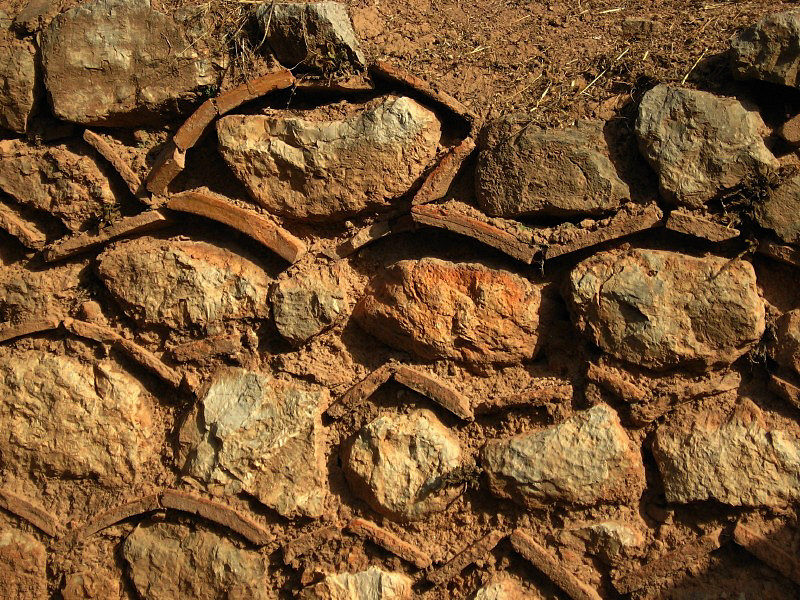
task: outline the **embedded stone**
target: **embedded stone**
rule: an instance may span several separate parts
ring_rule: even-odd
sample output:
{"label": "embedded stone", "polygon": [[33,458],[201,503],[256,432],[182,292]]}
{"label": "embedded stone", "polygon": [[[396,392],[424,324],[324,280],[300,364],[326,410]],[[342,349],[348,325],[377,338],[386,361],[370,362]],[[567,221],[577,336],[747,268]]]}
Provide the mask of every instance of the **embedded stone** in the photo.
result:
{"label": "embedded stone", "polygon": [[17,39],[8,30],[0,31],[0,90],[0,128],[6,128],[18,133],[25,133],[30,119],[34,113],[41,86],[38,80],[38,70],[36,60],[36,48],[30,41]]}
{"label": "embedded stone", "polygon": [[492,582],[480,588],[471,599],[474,600],[540,600],[542,596],[529,590],[524,590],[514,579],[501,579]]}
{"label": "embedded stone", "polygon": [[4,266],[0,271],[0,318],[4,322],[11,322],[15,323],[44,318],[60,319],[67,316],[72,308],[80,304],[82,292],[81,279],[85,265],[74,262],[36,271],[28,269],[18,264]]}
{"label": "embedded stone", "polygon": [[31,535],[15,530],[0,531],[0,579],[3,597],[16,600],[43,600],[50,597],[47,591],[47,559],[45,547]]}
{"label": "embedded stone", "polygon": [[308,277],[297,277],[280,281],[273,290],[270,297],[274,322],[281,336],[294,345],[301,345],[330,327],[346,308],[344,291],[333,281],[321,275]]}
{"label": "embedded stone", "polygon": [[775,339],[772,345],[775,360],[782,366],[788,369],[792,369],[800,376],[800,309],[795,309],[784,314],[775,322]]}
{"label": "embedded stone", "polygon": [[734,76],[741,79],[755,79],[797,88],[800,83],[800,11],[795,10],[769,14],[756,23],[736,33],[731,40],[731,65]]}
{"label": "embedded stone", "polygon": [[300,597],[304,600],[408,600],[412,599],[411,579],[403,574],[388,572],[373,566],[364,571],[353,573],[329,574],[321,582],[302,591]]}
{"label": "embedded stone", "polygon": [[800,245],[800,174],[795,176],[781,183],[777,189],[771,190],[768,196],[755,206],[755,217],[758,224],[767,229],[773,230],[781,240],[788,243]]}

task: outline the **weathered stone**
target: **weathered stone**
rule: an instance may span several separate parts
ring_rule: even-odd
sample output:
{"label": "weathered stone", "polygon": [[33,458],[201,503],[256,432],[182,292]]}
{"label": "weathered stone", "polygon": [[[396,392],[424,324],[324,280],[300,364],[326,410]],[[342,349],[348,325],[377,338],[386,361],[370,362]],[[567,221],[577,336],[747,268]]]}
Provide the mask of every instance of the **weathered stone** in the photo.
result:
{"label": "weathered stone", "polygon": [[444,426],[431,411],[421,409],[402,415],[383,415],[365,426],[357,435],[352,444],[345,448],[343,460],[346,477],[355,493],[363,499],[375,510],[395,520],[408,521],[418,520],[434,512],[441,511],[460,494],[462,488],[443,485],[442,477],[460,466],[461,448],[457,437]]}
{"label": "weathered stone", "polygon": [[588,552],[601,557],[604,561],[613,562],[623,557],[644,544],[644,538],[640,532],[624,523],[613,521],[603,521],[572,529],[569,533],[584,541]]}
{"label": "weathered stone", "polygon": [[515,580],[509,579],[502,579],[490,583],[480,588],[473,597],[472,600],[539,600],[542,596],[529,590],[524,590]]}
{"label": "weathered stone", "polygon": [[436,156],[441,132],[441,123],[433,112],[407,97],[388,96],[371,101],[342,120],[331,120],[321,109],[305,112],[302,117],[251,115],[232,115],[221,118],[217,123],[220,152],[237,177],[243,182],[255,200],[273,213],[293,218],[320,220],[343,219],[368,209],[384,209],[410,190]]}
{"label": "weathered stone", "polygon": [[205,482],[221,484],[231,493],[246,492],[285,516],[305,516],[318,517],[322,514],[326,487],[326,474],[322,444],[321,410],[327,403],[327,390],[297,381],[286,381],[232,367],[217,374],[201,401],[197,417],[187,422],[183,436],[196,439],[197,443],[189,456],[186,469],[189,474]]}
{"label": "weathered stone", "polygon": [[269,278],[260,266],[241,255],[209,243],[190,241],[165,241],[147,237],[115,244],[98,256],[98,274],[109,289],[120,301],[127,314],[138,321],[150,324],[161,324],[176,328],[192,325],[204,326],[224,320],[267,316],[266,300]]}
{"label": "weathered stone", "polygon": [[115,486],[133,483],[143,474],[146,462],[152,458],[162,445],[153,423],[153,407],[143,387],[130,376],[117,370],[108,361],[87,365],[70,358],[31,351],[16,353],[12,351],[4,355],[0,365],[0,421],[5,424],[0,433],[0,450],[5,468],[27,477],[33,472],[46,471],[49,475],[78,479],[88,479]]}
{"label": "weathered stone", "polygon": [[662,477],[667,501],[685,503],[712,499],[732,506],[785,506],[800,500],[800,439],[795,428],[778,429],[767,426],[764,413],[749,399],[739,399],[729,416],[712,409],[687,412],[672,418],[656,430],[652,451]]}
{"label": "weathered stone", "polygon": [[57,16],[42,33],[42,58],[47,88],[55,115],[61,119],[84,124],[108,126],[132,126],[156,121],[159,114],[185,110],[202,98],[204,87],[218,83],[217,66],[206,44],[208,31],[198,31],[196,14],[190,23],[176,20],[152,9],[150,0],[95,0],[75,7]]}
{"label": "weathered stone", "polygon": [[567,279],[566,292],[577,328],[605,351],[623,360],[657,370],[678,366],[710,367],[730,364],[746,352],[759,340],[765,329],[765,305],[758,292],[754,270],[750,262],[714,257],[698,258],[674,252],[638,249],[623,249],[598,253],[578,264]]}
{"label": "weathered stone", "polygon": [[76,143],[47,146],[36,146],[20,139],[0,140],[0,189],[10,195],[20,204],[50,213],[59,219],[73,232],[84,229],[93,224],[104,214],[104,207],[116,207],[117,201],[106,177],[99,169],[96,162]]}
{"label": "weathered stone", "polygon": [[302,591],[300,597],[304,600],[408,600],[412,599],[411,579],[403,574],[387,572],[373,566],[366,570],[353,574],[347,573],[327,575],[321,582]]}
{"label": "weathered stone", "polygon": [[775,340],[773,344],[773,352],[775,360],[782,366],[788,369],[793,369],[796,373],[800,375],[800,309],[795,309],[784,314],[775,322]]}
{"label": "weathered stone", "polygon": [[81,274],[85,265],[78,263],[71,263],[40,271],[33,271],[16,264],[3,267],[0,271],[0,321],[16,323],[43,318],[58,319],[67,316],[71,308],[79,304],[81,292]]}
{"label": "weathered stone", "polygon": [[265,2],[256,10],[256,17],[267,41],[278,59],[285,66],[291,68],[297,67],[327,75],[363,70],[366,62],[356,37],[345,5],[338,2],[303,2],[273,3]]}
{"label": "weathered stone", "polygon": [[0,30],[0,128],[6,128],[19,133],[23,133],[27,130],[29,119],[33,114],[41,86],[38,81],[38,71],[36,61],[36,48],[30,41],[17,39],[8,31]]}
{"label": "weathered stone", "polygon": [[661,84],[645,93],[640,106],[636,126],[640,149],[659,176],[659,185],[662,197],[673,204],[699,208],[720,193],[778,169],[779,163],[766,147],[761,136],[766,127],[757,111],[746,107],[738,99],[715,96],[711,93]]}
{"label": "weathered stone", "polygon": [[117,578],[109,572],[97,571],[86,571],[84,572],[68,574],[65,578],[65,583],[61,593],[62,600],[106,600],[119,597],[120,591],[120,584]]}
{"label": "weathered stone", "polygon": [[785,181],[776,189],[772,190],[768,197],[755,207],[755,216],[758,223],[763,227],[775,231],[779,238],[788,243],[795,244],[800,244],[800,175],[796,175]]}
{"label": "weathered stone", "polygon": [[558,216],[599,215],[613,210],[630,197],[628,186],[620,179],[609,157],[601,123],[585,122],[578,126],[560,130],[542,130],[535,127],[524,127],[515,132],[508,123],[500,122],[490,128],[480,153],[476,170],[476,192],[479,205],[489,215],[501,217],[514,217],[522,215],[553,215]]}
{"label": "weathered stone", "polygon": [[449,263],[438,259],[427,258],[417,261],[400,261],[388,267],[371,282],[366,296],[356,305],[353,316],[362,327],[389,345],[411,352],[425,359],[450,358],[476,364],[491,363],[511,363],[529,359],[535,355],[540,337],[539,327],[542,305],[541,288],[521,277],[505,271],[491,269],[479,264],[465,263]]}
{"label": "weathered stone", "polygon": [[297,277],[280,281],[273,290],[270,297],[274,322],[281,336],[294,345],[301,345],[331,326],[345,309],[345,295],[343,290],[333,281],[323,276],[307,276],[302,278]]}
{"label": "weathered stone", "polygon": [[26,33],[34,33],[44,27],[59,13],[60,7],[60,3],[49,0],[29,0],[26,4],[14,19],[14,27]]}
{"label": "weathered stone", "polygon": [[800,10],[791,10],[783,12],[768,14],[758,22],[734,35],[731,41],[731,60],[733,73],[736,77],[744,79],[756,79],[794,87],[800,86]]}
{"label": "weathered stone", "polygon": [[46,551],[44,546],[33,537],[23,532],[12,530],[0,531],[0,579],[3,597],[16,600],[43,600],[49,597],[47,590]]}
{"label": "weathered stone", "polygon": [[166,523],[148,523],[139,526],[128,536],[122,546],[122,557],[128,564],[131,581],[143,600],[172,600],[178,598],[190,598],[198,600],[215,600],[219,598],[246,598],[256,600],[266,600],[271,597],[266,583],[267,569],[263,559],[257,552],[239,548],[218,534],[200,529],[190,529],[181,525]]}
{"label": "weathered stone", "polygon": [[526,506],[537,508],[557,502],[588,506],[602,502],[623,502],[638,498],[644,486],[644,470],[638,449],[634,447],[620,423],[618,415],[607,405],[599,404],[568,419],[554,427],[501,440],[491,440],[481,452],[482,464],[487,473],[492,491],[500,497],[509,498]]}

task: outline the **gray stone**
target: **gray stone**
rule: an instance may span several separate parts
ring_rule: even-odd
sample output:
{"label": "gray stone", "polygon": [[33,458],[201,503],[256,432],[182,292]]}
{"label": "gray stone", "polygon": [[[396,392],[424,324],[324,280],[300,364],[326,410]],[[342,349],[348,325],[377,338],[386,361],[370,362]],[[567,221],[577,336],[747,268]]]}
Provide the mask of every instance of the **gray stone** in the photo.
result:
{"label": "gray stone", "polygon": [[369,209],[386,209],[408,192],[436,157],[441,135],[441,124],[434,113],[410,98],[390,96],[377,99],[355,109],[341,120],[332,120],[322,108],[304,112],[302,116],[229,115],[219,120],[217,126],[220,152],[236,176],[243,182],[254,199],[273,213],[292,218],[315,220],[341,220]]}
{"label": "gray stone", "polygon": [[631,442],[622,426],[615,411],[606,405],[599,404],[568,419],[556,426],[545,430],[518,435],[509,439],[489,441],[481,452],[481,462],[488,475],[490,487],[495,494],[532,508],[546,507],[555,502],[589,506],[599,503],[615,503],[631,501],[638,498],[644,487],[644,470],[639,450]]}
{"label": "gray stone", "polygon": [[744,79],[756,79],[794,87],[800,86],[800,10],[790,10],[784,12],[769,14],[753,25],[735,34],[731,40],[731,60],[733,73],[736,77]]}
{"label": "gray stone", "polygon": [[706,369],[730,364],[745,353],[758,342],[765,329],[765,304],[758,291],[754,269],[749,262],[709,256],[698,258],[676,252],[639,249],[621,249],[598,253],[578,264],[568,277],[565,293],[578,329],[603,350],[623,360],[657,370],[680,366]]}
{"label": "gray stone", "polygon": [[221,484],[227,493],[246,492],[285,516],[321,516],[326,495],[326,474],[322,435],[321,411],[328,403],[327,389],[294,380],[288,381],[239,369],[230,368],[217,373],[201,401],[197,417],[187,422],[181,437],[196,441],[185,468],[188,474],[209,484]]}
{"label": "gray stone", "polygon": [[291,68],[297,67],[327,75],[346,73],[363,69],[366,64],[345,5],[337,2],[292,2],[288,3],[264,3],[256,10],[256,16],[267,41],[278,59],[285,66]]}
{"label": "gray stone", "polygon": [[784,241],[791,244],[800,244],[800,174],[795,176],[781,183],[779,187],[771,191],[768,197],[755,207],[755,216],[757,221],[762,227],[773,230]]}
{"label": "gray stone", "polygon": [[88,125],[129,127],[158,121],[160,115],[188,110],[202,98],[206,86],[218,84],[219,70],[214,57],[206,44],[209,40],[208,32],[197,34],[194,26],[176,20],[152,9],[149,0],[95,0],[75,7],[57,16],[42,33],[42,57],[46,85],[55,115],[61,119]]}
{"label": "gray stone", "polygon": [[462,492],[462,486],[446,486],[441,478],[460,466],[461,449],[458,438],[441,423],[430,410],[416,410],[408,414],[381,416],[364,427],[344,452],[343,461],[346,477],[354,492],[377,511],[399,521],[412,521],[421,519],[431,513],[443,510]]}
{"label": "gray stone", "polygon": [[216,600],[220,598],[265,600],[273,598],[267,585],[267,568],[264,560],[258,552],[240,548],[216,533],[169,523],[146,523],[138,526],[122,543],[122,557],[128,565],[131,581],[142,600],[174,600],[178,598],[190,598],[194,600]]}
{"label": "gray stone", "polygon": [[41,84],[38,79],[38,70],[36,62],[36,48],[30,41],[16,39],[8,30],[0,30],[0,128],[6,128],[21,134],[27,130],[29,121],[35,110],[37,98],[40,93]]}
{"label": "gray stone", "polygon": [[2,582],[2,597],[15,600],[44,600],[50,597],[47,591],[47,559],[45,547],[31,535],[15,530],[0,531],[0,582]]}
{"label": "gray stone", "polygon": [[600,215],[612,211],[630,197],[628,186],[620,179],[609,157],[601,123],[583,122],[577,126],[561,130],[544,130],[534,127],[524,127],[515,133],[507,123],[500,122],[491,127],[479,155],[476,171],[476,195],[481,209],[491,216],[514,217],[525,215],[550,215],[557,216]]}
{"label": "gray stone", "polygon": [[373,566],[364,571],[353,573],[332,574],[328,575],[319,583],[303,590],[299,597],[304,600],[408,600],[412,599],[411,579],[403,574],[388,572]]}
{"label": "gray stone", "polygon": [[331,326],[345,309],[345,292],[329,279],[320,275],[315,275],[282,280],[275,286],[270,297],[274,322],[281,336],[294,345],[301,345]]}
{"label": "gray stone", "polygon": [[659,176],[659,185],[662,197],[673,204],[699,208],[722,192],[776,170],[780,165],[764,144],[761,133],[767,130],[757,110],[746,108],[738,99],[715,96],[709,93],[661,84],[644,94],[635,126],[640,149]]}

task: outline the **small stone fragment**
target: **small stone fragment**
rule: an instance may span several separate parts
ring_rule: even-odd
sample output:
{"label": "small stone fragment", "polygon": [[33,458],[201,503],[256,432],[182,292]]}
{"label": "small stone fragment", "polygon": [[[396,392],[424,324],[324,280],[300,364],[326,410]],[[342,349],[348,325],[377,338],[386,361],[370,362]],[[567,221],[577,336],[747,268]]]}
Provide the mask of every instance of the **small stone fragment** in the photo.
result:
{"label": "small stone fragment", "polygon": [[542,598],[540,594],[525,590],[513,579],[501,579],[490,583],[480,588],[471,599],[474,600],[539,600]]}
{"label": "small stone fragment", "polygon": [[779,131],[780,136],[788,143],[794,146],[800,145],[800,114],[794,116],[783,124],[780,128]]}
{"label": "small stone fragment", "polygon": [[498,496],[511,499],[531,508],[544,507],[556,502],[588,506],[602,502],[613,503],[628,502],[638,498],[644,487],[644,470],[638,449],[634,447],[613,409],[603,404],[599,404],[568,419],[555,427],[502,440],[490,440],[481,452],[481,462],[488,475],[490,488]]}
{"label": "small stone fragment", "polygon": [[6,128],[18,133],[25,133],[30,119],[34,113],[41,86],[38,80],[38,72],[35,47],[30,41],[17,39],[7,30],[0,30],[0,99],[0,128]]}
{"label": "small stone fragment", "polygon": [[49,0],[29,0],[25,6],[17,15],[14,20],[14,27],[26,33],[34,33],[47,25],[58,13],[60,9],[60,3]]}
{"label": "small stone fragment", "polygon": [[738,99],[715,96],[711,93],[661,84],[645,93],[640,105],[636,128],[640,149],[659,176],[659,185],[662,197],[673,204],[699,208],[720,193],[777,170],[779,163],[766,147],[761,136],[766,127],[757,111],[748,109]]}
{"label": "small stone fragment", "polygon": [[428,573],[427,579],[433,583],[440,586],[447,583],[457,576],[468,566],[479,560],[483,560],[498,544],[505,537],[504,533],[498,530],[492,530],[487,534],[480,538],[475,540],[469,544],[449,561],[440,567]]}
{"label": "small stone fragment", "polygon": [[119,581],[109,572],[86,571],[78,573],[73,573],[66,576],[64,586],[61,592],[62,600],[107,600],[119,597],[120,589]]}
{"label": "small stone fragment", "polygon": [[729,240],[738,237],[741,233],[738,229],[719,223],[696,211],[690,211],[681,207],[671,211],[665,223],[666,228],[675,231],[713,242],[720,242]]}
{"label": "small stone fragment", "polygon": [[644,539],[641,533],[626,524],[614,521],[604,521],[587,525],[583,527],[574,529],[570,533],[583,540],[586,544],[587,550],[593,554],[597,555],[607,562],[613,562],[629,553],[631,549],[636,549],[644,544]]}
{"label": "small stone fragment", "polygon": [[400,521],[420,520],[429,514],[443,510],[461,493],[463,488],[444,485],[443,477],[461,465],[461,450],[458,438],[440,422],[432,412],[427,410],[416,410],[404,415],[384,415],[365,426],[357,435],[353,443],[344,449],[343,460],[346,477],[354,492],[378,512]]}
{"label": "small stone fragment", "polygon": [[239,548],[223,537],[201,528],[191,529],[181,525],[166,523],[146,523],[137,527],[123,542],[121,554],[128,566],[131,581],[143,600],[173,600],[177,598],[192,598],[198,600],[216,600],[220,598],[246,598],[254,600],[266,600],[271,597],[266,584],[267,569],[263,559],[257,552]]}
{"label": "small stone fragment", "polygon": [[303,590],[299,597],[304,600],[408,600],[412,599],[411,579],[402,574],[387,572],[373,566],[366,570],[353,574],[347,573],[327,575],[322,582]]}
{"label": "small stone fragment", "polygon": [[795,87],[800,83],[798,72],[800,65],[800,12],[795,10],[769,14],[753,25],[735,34],[731,40],[731,62],[734,76],[743,79],[755,79]]}
{"label": "small stone fragment", "polygon": [[388,96],[369,102],[342,120],[334,120],[312,111],[299,116],[232,115],[221,118],[217,123],[220,153],[257,202],[273,213],[294,219],[323,220],[342,220],[368,209],[386,209],[410,190],[436,156],[441,135],[441,123],[433,112],[407,97]]}
{"label": "small stone fragment", "polygon": [[280,281],[273,290],[270,297],[274,322],[281,336],[295,346],[299,346],[331,327],[346,308],[345,293],[331,278],[321,273],[310,276],[297,277]]}
{"label": "small stone fragment", "polygon": [[47,590],[47,560],[45,547],[33,537],[20,531],[10,530],[0,531],[0,579],[3,597],[15,600],[44,600],[49,597]]}
{"label": "small stone fragment", "polygon": [[0,312],[3,322],[18,324],[24,322],[48,320],[57,320],[68,315],[70,309],[78,304],[80,300],[83,265],[79,263],[72,263],[40,271],[33,271],[16,264],[3,267],[0,271]]}
{"label": "small stone fragment", "polygon": [[584,215],[598,215],[612,211],[631,197],[629,187],[620,179],[610,159],[600,123],[585,122],[576,127],[560,130],[541,130],[535,127],[525,127],[515,132],[509,123],[500,121],[490,128],[480,151],[476,171],[476,195],[481,209],[491,216],[506,217],[537,215],[569,216]]}
{"label": "small stone fragment", "polygon": [[347,526],[348,530],[367,539],[399,557],[412,563],[420,569],[428,568],[432,561],[429,555],[410,543],[406,542],[388,530],[383,528],[368,520],[357,518],[350,521]]}
{"label": "small stone fragment", "polygon": [[729,364],[747,352],[761,337],[765,328],[765,305],[757,289],[755,273],[749,261],[711,257],[698,258],[671,251],[636,249],[621,249],[598,253],[578,264],[569,275],[565,293],[578,329],[605,351],[623,360],[657,370],[679,366],[705,369]]}
{"label": "small stone fragment", "polygon": [[784,314],[775,322],[775,340],[773,344],[773,353],[776,361],[782,366],[788,369],[793,369],[796,374],[800,375],[800,309],[795,309]]}
{"label": "small stone fragment", "polygon": [[163,195],[167,193],[170,183],[182,172],[185,167],[186,153],[175,146],[173,142],[168,142],[157,157],[146,179],[145,186],[148,191],[156,195]]}
{"label": "small stone fragment", "polygon": [[777,189],[772,190],[768,197],[755,206],[755,217],[759,225],[767,229],[773,230],[781,240],[788,243],[800,245],[800,175],[796,175],[781,183]]}

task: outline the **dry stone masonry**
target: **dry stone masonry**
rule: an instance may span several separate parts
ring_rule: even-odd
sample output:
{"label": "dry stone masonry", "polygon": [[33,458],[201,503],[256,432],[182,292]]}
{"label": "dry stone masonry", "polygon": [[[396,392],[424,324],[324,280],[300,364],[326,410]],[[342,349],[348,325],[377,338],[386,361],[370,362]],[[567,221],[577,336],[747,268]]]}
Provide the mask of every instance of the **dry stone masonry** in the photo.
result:
{"label": "dry stone masonry", "polygon": [[[546,90],[526,114],[497,111],[496,98],[464,104],[444,91],[444,82],[401,69],[405,40],[393,27],[374,29],[375,3],[28,0],[0,6],[0,600],[574,600],[678,598],[796,599],[800,595],[800,9],[743,22],[728,42],[728,52],[700,59],[682,81],[642,77],[586,114],[546,127],[542,103],[549,93],[583,95],[606,75],[623,79],[627,67],[604,57],[595,80]],[[618,15],[621,29],[635,42],[657,31],[657,22],[627,13]],[[586,7],[584,22],[634,9]],[[549,3],[547,28],[556,28],[562,5]],[[449,58],[467,64],[493,45]]]}

